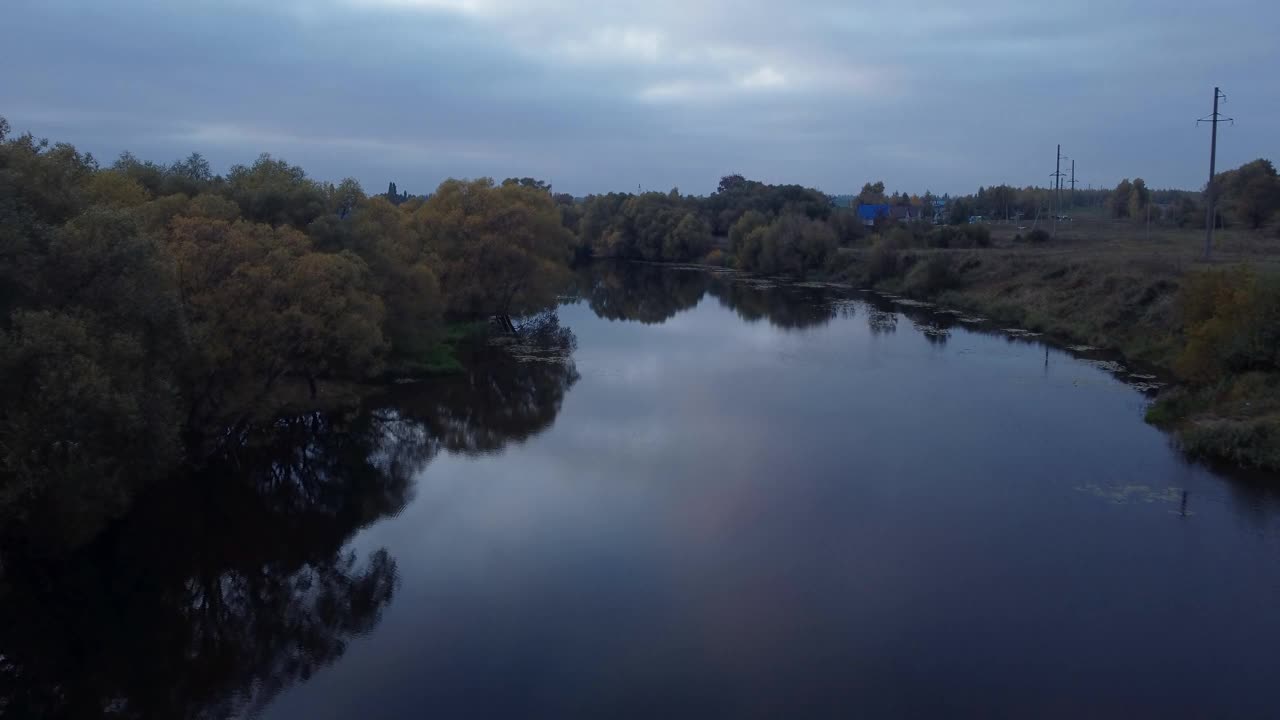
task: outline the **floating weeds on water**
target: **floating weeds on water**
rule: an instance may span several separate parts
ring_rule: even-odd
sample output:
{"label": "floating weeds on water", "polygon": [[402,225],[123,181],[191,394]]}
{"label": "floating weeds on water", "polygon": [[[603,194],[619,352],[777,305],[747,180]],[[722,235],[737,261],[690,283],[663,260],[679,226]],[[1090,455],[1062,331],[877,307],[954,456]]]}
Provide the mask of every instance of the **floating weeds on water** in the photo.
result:
{"label": "floating weeds on water", "polygon": [[541,347],[532,345],[523,345],[517,344],[508,346],[508,351],[512,358],[521,363],[532,362],[543,362],[555,364],[567,364],[571,358],[571,351],[566,349]]}
{"label": "floating weeds on water", "polygon": [[1107,486],[1091,483],[1074,488],[1078,491],[1094,495],[1115,504],[1133,504],[1137,503],[1152,504],[1161,502],[1178,504],[1182,507],[1179,513],[1186,515],[1194,514],[1185,510],[1185,502],[1188,496],[1183,488],[1171,487],[1156,489],[1146,485],[1117,485]]}
{"label": "floating weeds on water", "polygon": [[1155,380],[1157,376],[1149,374],[1131,373],[1128,376],[1134,379],[1146,381]]}
{"label": "floating weeds on water", "polygon": [[945,339],[950,337],[950,333],[947,329],[932,323],[921,321],[916,321],[912,324],[916,330],[931,338]]}
{"label": "floating weeds on water", "polygon": [[1020,338],[1025,338],[1038,337],[1042,334],[1040,333],[1018,328],[1004,328],[1003,331],[1013,337]]}
{"label": "floating weeds on water", "polygon": [[1165,386],[1165,383],[1155,382],[1138,382],[1131,385],[1136,389],[1143,392],[1159,390]]}
{"label": "floating weeds on water", "polygon": [[1127,369],[1120,362],[1112,360],[1095,360],[1090,362],[1097,368],[1117,373],[1127,373]]}
{"label": "floating weeds on water", "polygon": [[1093,346],[1085,345],[1070,345],[1066,348],[1075,352],[1091,352],[1099,350],[1099,348]]}
{"label": "floating weeds on water", "polygon": [[894,301],[897,304],[909,307],[928,308],[934,307],[932,303],[906,298],[895,298]]}
{"label": "floating weeds on water", "polygon": [[961,315],[956,317],[959,322],[969,324],[977,324],[986,322],[986,319],[981,317]]}

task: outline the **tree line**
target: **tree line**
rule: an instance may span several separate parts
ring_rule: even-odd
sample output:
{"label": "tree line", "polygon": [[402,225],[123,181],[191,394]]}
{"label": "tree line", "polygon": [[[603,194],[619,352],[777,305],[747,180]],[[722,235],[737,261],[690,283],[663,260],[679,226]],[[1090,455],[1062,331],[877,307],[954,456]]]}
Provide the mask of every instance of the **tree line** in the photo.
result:
{"label": "tree line", "polygon": [[[974,214],[993,220],[1008,220],[1018,218],[1051,217],[1055,209],[1062,214],[1071,214],[1078,208],[1093,208],[1116,220],[1150,221],[1178,227],[1204,227],[1207,217],[1204,192],[1173,189],[1153,189],[1140,177],[1123,179],[1112,189],[1062,190],[1060,208],[1053,188],[1032,187],[1018,188],[1007,185],[980,187],[976,193],[947,199],[947,219],[958,224]],[[1263,228],[1280,212],[1280,178],[1271,160],[1259,159],[1214,176],[1214,192],[1218,201],[1215,223],[1222,227],[1237,225],[1256,230]]]}
{"label": "tree line", "polygon": [[87,507],[122,505],[139,484],[171,471],[200,440],[217,439],[262,411],[288,378],[315,392],[317,379],[362,380],[421,370],[422,360],[442,347],[448,323],[494,319],[511,329],[513,319],[554,307],[576,243],[548,192],[520,181],[446,180],[427,198],[395,194],[368,196],[354,179],[334,184],[313,180],[300,168],[266,154],[219,177],[198,153],[168,165],[144,161],[126,153],[108,165],[70,145],[13,134],[0,117],[0,395],[0,505],[60,491],[81,498]]}

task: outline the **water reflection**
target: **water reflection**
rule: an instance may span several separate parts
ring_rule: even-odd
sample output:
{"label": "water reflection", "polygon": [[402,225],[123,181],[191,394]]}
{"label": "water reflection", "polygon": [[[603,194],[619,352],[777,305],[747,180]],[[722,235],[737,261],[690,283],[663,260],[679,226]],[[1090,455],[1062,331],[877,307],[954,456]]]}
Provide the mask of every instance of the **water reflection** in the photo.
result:
{"label": "water reflection", "polygon": [[842,303],[848,292],[817,284],[800,284],[736,273],[692,268],[675,269],[658,265],[607,261],[593,263],[579,269],[575,283],[570,293],[570,302],[585,301],[598,317],[651,324],[663,323],[681,312],[693,309],[708,294],[749,323],[766,319],[772,326],[786,330],[819,327],[842,315],[852,313],[852,307]]}
{"label": "water reflection", "polygon": [[468,372],[449,381],[400,386],[361,411],[313,413],[245,428],[229,438],[209,462],[141,492],[129,512],[88,543],[68,551],[15,538],[5,542],[0,565],[0,716],[18,717],[220,718],[253,714],[286,687],[305,680],[343,655],[351,639],[371,631],[397,592],[397,564],[385,548],[358,554],[346,546],[357,531],[401,511],[412,497],[415,477],[440,450],[491,454],[549,428],[578,373],[564,352],[543,361],[521,361],[502,348],[480,347],[471,351]]}
{"label": "water reflection", "polygon": [[695,307],[706,292],[712,280],[710,273],[697,270],[674,271],[659,265],[643,263],[595,262],[578,269],[570,294],[573,299],[585,301],[598,317],[613,320],[635,321],[645,324],[660,324],[681,312]]}

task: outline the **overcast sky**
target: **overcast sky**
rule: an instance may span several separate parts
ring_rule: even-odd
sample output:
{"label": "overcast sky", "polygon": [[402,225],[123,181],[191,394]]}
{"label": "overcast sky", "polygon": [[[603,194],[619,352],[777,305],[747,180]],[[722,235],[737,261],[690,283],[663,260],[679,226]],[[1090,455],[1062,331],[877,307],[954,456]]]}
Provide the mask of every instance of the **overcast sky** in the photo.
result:
{"label": "overcast sky", "polygon": [[814,186],[831,193],[854,192],[867,180],[883,179],[890,190],[970,192],[979,185],[1048,183],[1056,142],[1076,161],[1081,186],[1112,185],[1122,177],[1142,176],[1153,186],[1200,187],[1206,176],[1209,132],[1194,121],[1208,112],[1215,83],[1230,95],[1224,110],[1238,122],[1220,132],[1220,169],[1261,156],[1280,161],[1280,3],[1273,0],[1119,0],[1040,3],[1027,0],[864,2],[844,0],[278,0],[267,2],[196,0],[6,0],[0,14],[0,111],[17,130],[69,141],[108,160],[127,149],[146,159],[169,161],[199,150],[220,170],[270,151],[329,181],[351,175],[376,192],[392,180],[413,193],[431,190],[443,177],[536,176],[574,194],[638,188],[708,193],[724,173]]}

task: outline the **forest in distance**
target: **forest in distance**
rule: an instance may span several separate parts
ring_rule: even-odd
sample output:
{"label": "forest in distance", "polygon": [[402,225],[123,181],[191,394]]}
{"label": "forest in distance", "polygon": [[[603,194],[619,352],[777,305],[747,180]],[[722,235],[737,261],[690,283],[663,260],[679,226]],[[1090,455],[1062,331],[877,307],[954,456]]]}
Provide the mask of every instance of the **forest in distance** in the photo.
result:
{"label": "forest in distance", "polygon": [[[798,185],[770,185],[729,174],[708,197],[669,193],[607,194],[575,199],[531,178],[446,180],[429,195],[367,194],[354,179],[328,184],[269,154],[217,176],[199,154],[163,165],[124,154],[108,165],[70,145],[16,133],[0,118],[0,448],[0,507],[12,510],[19,529],[28,509],[51,502],[120,512],[138,490],[186,462],[200,463],[239,430],[287,408],[309,410],[325,383],[368,383],[459,369],[457,344],[484,327],[570,348],[573,334],[552,313],[576,262],[599,258],[706,264],[759,273],[883,286],[928,297],[962,288],[975,269],[992,265],[935,251],[984,249],[993,245],[989,226],[966,222],[971,215],[1038,214],[1048,201],[1047,189],[984,188],[971,197],[947,198],[946,224],[879,219],[870,227],[823,192]],[[1215,269],[1184,285],[1185,311],[1168,330],[1191,339],[1188,352],[1169,361],[1192,383],[1280,368],[1273,318],[1280,294],[1269,277]],[[1260,160],[1221,175],[1223,222],[1265,235],[1280,201],[1280,181],[1269,161]],[[1169,224],[1203,224],[1193,193],[1148,190],[1140,180],[1126,181],[1111,192],[1081,191],[1079,201],[1119,219],[1130,218]],[[857,201],[901,207],[934,203],[931,195],[886,194],[883,183],[866,183]],[[1248,437],[1254,446],[1271,447],[1279,436],[1269,418]],[[1196,403],[1175,397],[1171,421],[1195,411]],[[1046,234],[1038,229],[1013,239],[1024,245],[1044,244]],[[1227,303],[1253,309],[1224,320]],[[1249,289],[1224,296],[1225,287]]]}

